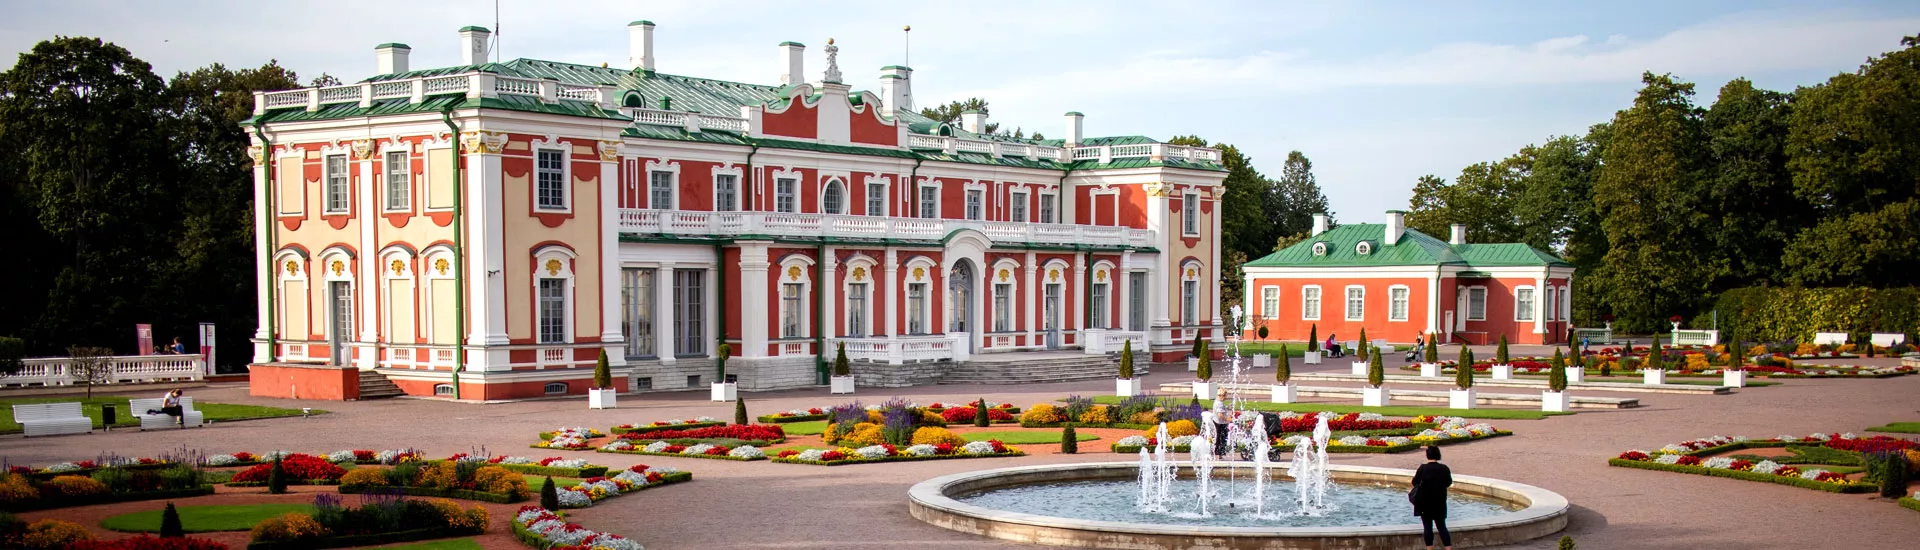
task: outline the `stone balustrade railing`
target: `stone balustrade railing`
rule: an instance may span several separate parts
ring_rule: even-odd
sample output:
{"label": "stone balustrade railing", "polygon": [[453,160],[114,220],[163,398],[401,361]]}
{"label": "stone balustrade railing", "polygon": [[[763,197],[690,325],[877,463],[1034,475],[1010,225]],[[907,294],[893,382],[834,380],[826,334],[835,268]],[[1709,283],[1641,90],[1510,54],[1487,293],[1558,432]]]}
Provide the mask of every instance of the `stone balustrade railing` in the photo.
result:
{"label": "stone balustrade railing", "polygon": [[[207,365],[199,355],[177,355],[109,356],[110,371],[105,378],[105,383],[138,383],[204,379]],[[64,386],[84,383],[83,375],[73,365],[72,358],[30,358],[24,360],[24,367],[17,374],[0,376],[0,386]]]}
{"label": "stone balustrade railing", "polygon": [[683,235],[760,235],[806,237],[877,238],[938,240],[959,229],[975,229],[996,242],[1078,245],[1123,245],[1137,247],[1156,247],[1154,233],[1149,230],[1121,227],[918,218],[755,212],[716,212],[639,209],[620,209],[620,227],[622,232]]}

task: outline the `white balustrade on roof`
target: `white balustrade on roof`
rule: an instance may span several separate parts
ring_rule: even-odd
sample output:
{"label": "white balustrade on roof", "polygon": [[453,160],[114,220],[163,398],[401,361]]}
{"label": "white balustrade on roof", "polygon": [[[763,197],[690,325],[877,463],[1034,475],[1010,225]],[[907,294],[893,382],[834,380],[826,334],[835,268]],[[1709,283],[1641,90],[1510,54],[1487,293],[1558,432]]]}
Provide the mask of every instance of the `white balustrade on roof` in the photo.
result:
{"label": "white balustrade on roof", "polygon": [[1150,247],[1155,245],[1153,231],[1122,227],[965,220],[768,212],[717,212],[640,209],[622,209],[618,212],[622,232],[687,236],[723,236],[760,235],[783,237],[810,237],[938,240],[957,230],[968,229],[979,231],[995,242],[1070,245],[1092,245]]}

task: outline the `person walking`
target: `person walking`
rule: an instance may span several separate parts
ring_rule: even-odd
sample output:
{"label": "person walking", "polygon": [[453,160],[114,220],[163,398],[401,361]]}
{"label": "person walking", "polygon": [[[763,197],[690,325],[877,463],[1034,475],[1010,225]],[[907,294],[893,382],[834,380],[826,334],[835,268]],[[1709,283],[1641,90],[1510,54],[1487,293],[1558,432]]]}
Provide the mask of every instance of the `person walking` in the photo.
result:
{"label": "person walking", "polygon": [[1226,405],[1228,395],[1226,387],[1221,387],[1216,392],[1215,398],[1212,403],[1211,416],[1213,427],[1202,427],[1202,429],[1211,429],[1212,433],[1213,454],[1217,457],[1224,457],[1227,451],[1227,437],[1229,425],[1235,420],[1232,416],[1232,411],[1227,410]]}
{"label": "person walking", "polygon": [[1424,545],[1429,550],[1433,548],[1435,531],[1437,527],[1440,540],[1446,550],[1452,550],[1450,534],[1446,526],[1447,505],[1446,498],[1452,479],[1449,467],[1440,463],[1441,453],[1437,446],[1428,446],[1425,451],[1428,462],[1419,467],[1412,479],[1409,499],[1413,505],[1415,515],[1421,517]]}

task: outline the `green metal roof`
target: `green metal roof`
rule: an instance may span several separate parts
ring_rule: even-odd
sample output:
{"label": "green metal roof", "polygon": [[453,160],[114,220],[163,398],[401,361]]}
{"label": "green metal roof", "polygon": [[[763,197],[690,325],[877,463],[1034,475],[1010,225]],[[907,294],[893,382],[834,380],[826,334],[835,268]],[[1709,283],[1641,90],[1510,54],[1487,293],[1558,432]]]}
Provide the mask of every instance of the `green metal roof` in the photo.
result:
{"label": "green metal roof", "polygon": [[463,32],[468,31],[491,32],[490,30],[484,27],[476,26],[466,26],[457,30]]}
{"label": "green metal roof", "polygon": [[654,26],[654,23],[648,20],[637,20],[629,23],[628,26],[635,26],[639,25],[650,26]]}
{"label": "green metal roof", "polygon": [[407,44],[401,43],[384,43],[376,46],[376,49],[392,48],[405,49],[412,49]]}
{"label": "green metal roof", "polygon": [[[1451,265],[1473,267],[1516,266],[1550,266],[1563,267],[1571,265],[1548,253],[1536,250],[1527,245],[1514,243],[1453,245],[1414,229],[1406,229],[1395,245],[1385,245],[1382,241],[1385,231],[1385,224],[1345,224],[1246,264],[1245,267],[1365,267],[1388,266],[1430,266]],[[1316,243],[1326,243],[1326,255],[1315,256],[1312,251]],[[1368,242],[1371,249],[1365,256],[1357,253],[1357,244],[1361,242]]]}

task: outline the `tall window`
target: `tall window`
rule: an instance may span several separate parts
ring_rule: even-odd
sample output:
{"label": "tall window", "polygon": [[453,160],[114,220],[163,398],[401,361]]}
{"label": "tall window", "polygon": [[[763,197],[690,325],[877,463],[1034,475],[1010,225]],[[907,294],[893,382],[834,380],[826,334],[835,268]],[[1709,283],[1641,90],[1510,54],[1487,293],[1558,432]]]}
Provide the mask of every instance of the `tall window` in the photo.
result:
{"label": "tall window", "polygon": [[1321,297],[1321,288],[1317,286],[1307,286],[1303,288],[1302,315],[1302,320],[1319,320],[1321,309],[1320,305]]}
{"label": "tall window", "polygon": [[1561,298],[1560,302],[1561,312],[1561,318],[1564,320],[1571,320],[1571,300],[1570,289],[1566,287],[1561,287],[1560,292]]}
{"label": "tall window", "polygon": [[1346,300],[1345,319],[1352,321],[1357,321],[1364,320],[1364,297],[1365,291],[1364,287],[1348,287],[1346,290]]}
{"label": "tall window", "polygon": [[394,151],[386,153],[385,158],[386,178],[385,209],[392,211],[403,211],[410,208],[410,162],[406,151]]}
{"label": "tall window", "polygon": [[738,202],[738,176],[726,174],[715,176],[715,211],[734,211]]}
{"label": "tall window", "polygon": [[1089,320],[1090,328],[1106,328],[1109,324],[1107,319],[1110,305],[1108,301],[1108,283],[1100,282],[1091,286],[1089,299],[1091,310]]}
{"label": "tall window", "polygon": [[349,210],[350,201],[348,184],[347,157],[343,155],[332,155],[327,157],[325,162],[326,178],[326,212],[344,212]]}
{"label": "tall window", "polygon": [[938,218],[937,205],[937,200],[938,188],[933,186],[922,186],[918,188],[919,196],[919,211],[918,213],[920,218]]}
{"label": "tall window", "polygon": [[926,319],[925,321],[927,283],[910,283],[908,287],[907,304],[908,334],[925,334]]}
{"label": "tall window", "polygon": [[867,183],[866,207],[865,214],[869,216],[886,216],[886,185],[882,183]]}
{"label": "tall window", "polygon": [[1408,317],[1409,289],[1405,287],[1396,287],[1390,289],[1390,321],[1406,321]]}
{"label": "tall window", "polygon": [[705,270],[675,270],[674,275],[674,300],[675,354],[680,355],[699,355],[705,353],[706,338],[704,334],[704,294]]}
{"label": "tall window", "polygon": [[1182,325],[1187,326],[1193,326],[1198,324],[1198,281],[1182,281]]}
{"label": "tall window", "polygon": [[994,291],[993,298],[993,331],[998,332],[1011,331],[1012,308],[1010,304],[1012,291],[1012,284],[1000,283],[993,286]]}
{"label": "tall window", "polygon": [[1545,312],[1545,320],[1550,321],[1554,321],[1558,320],[1558,311],[1556,305],[1557,291],[1549,286],[1543,293],[1546,304],[1543,309]]}
{"label": "tall window", "polygon": [[865,283],[849,284],[847,302],[848,312],[846,333],[850,337],[864,337],[868,335],[868,291],[869,285]]}
{"label": "tall window", "polygon": [[1485,320],[1486,301],[1486,289],[1481,287],[1476,287],[1467,289],[1468,306],[1467,319],[1474,321],[1481,321]]}
{"label": "tall window", "polygon": [[563,209],[567,207],[565,190],[564,151],[543,149],[537,152],[537,171],[536,207],[542,209]]}
{"label": "tall window", "polygon": [[783,283],[782,287],[781,302],[781,330],[780,337],[785,338],[803,337],[801,325],[802,316],[802,283]]}
{"label": "tall window", "polygon": [[1028,201],[1029,194],[1025,192],[1012,192],[1010,202],[1009,220],[1013,222],[1028,222]]}
{"label": "tall window", "polygon": [[1147,285],[1146,272],[1128,272],[1129,304],[1129,331],[1143,331],[1147,325],[1147,313],[1146,303]]}
{"label": "tall window", "polygon": [[776,200],[775,209],[778,212],[792,213],[797,212],[797,201],[796,192],[798,180],[791,178],[777,178],[775,184],[775,196]]}
{"label": "tall window", "polygon": [[966,190],[965,217],[970,220],[982,220],[984,212],[984,190]]}
{"label": "tall window", "polygon": [[1262,311],[1268,319],[1279,319],[1280,297],[1280,292],[1278,287],[1266,287],[1262,289]]}
{"label": "tall window", "polygon": [[623,333],[626,338],[626,356],[631,357],[656,356],[654,316],[655,274],[654,269],[624,269],[622,273]]}
{"label": "tall window", "polygon": [[1196,192],[1183,195],[1182,206],[1182,214],[1183,234],[1190,235],[1199,235],[1199,196]]}
{"label": "tall window", "polygon": [[1534,321],[1535,289],[1526,287],[1516,289],[1516,302],[1515,321]]}
{"label": "tall window", "polygon": [[556,344],[565,342],[567,325],[566,312],[566,289],[567,279],[543,278],[538,281],[539,337],[539,344]]}
{"label": "tall window", "polygon": [[655,209],[674,209],[674,184],[675,174],[667,171],[651,171],[649,175],[649,207]]}
{"label": "tall window", "polygon": [[1056,205],[1055,200],[1056,195],[1044,193],[1041,193],[1039,203],[1039,223],[1056,223],[1055,218]]}
{"label": "tall window", "polygon": [[838,180],[831,180],[827,184],[822,196],[823,212],[829,214],[844,214],[846,204],[845,189]]}

